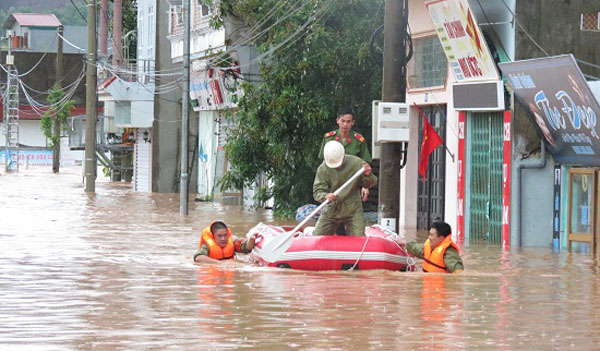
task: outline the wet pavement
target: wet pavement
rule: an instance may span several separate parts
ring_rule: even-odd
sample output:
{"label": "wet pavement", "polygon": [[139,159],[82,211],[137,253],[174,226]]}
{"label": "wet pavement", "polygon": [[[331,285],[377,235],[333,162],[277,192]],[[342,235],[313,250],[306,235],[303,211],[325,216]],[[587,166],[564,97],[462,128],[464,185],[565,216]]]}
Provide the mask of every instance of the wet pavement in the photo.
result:
{"label": "wet pavement", "polygon": [[383,271],[314,273],[257,267],[243,261],[204,265],[191,264],[201,229],[214,219],[224,219],[236,233],[243,234],[258,222],[279,224],[268,211],[248,211],[239,207],[200,202],[191,202],[189,218],[180,218],[178,194],[146,194],[133,192],[130,185],[97,180],[95,196],[84,192],[79,168],[64,169],[56,176],[49,168],[31,168],[18,174],[0,174],[0,350],[281,350],[599,350],[600,341],[600,275],[592,258],[586,254],[552,253],[551,248],[528,248],[502,252],[498,247],[470,246],[462,251],[466,272],[456,275],[431,275]]}

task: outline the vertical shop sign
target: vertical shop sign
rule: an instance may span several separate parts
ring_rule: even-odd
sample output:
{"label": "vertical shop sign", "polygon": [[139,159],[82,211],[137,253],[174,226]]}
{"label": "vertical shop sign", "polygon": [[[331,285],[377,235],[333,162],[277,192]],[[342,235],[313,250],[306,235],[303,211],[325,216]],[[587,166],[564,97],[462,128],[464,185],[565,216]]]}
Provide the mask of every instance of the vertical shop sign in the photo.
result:
{"label": "vertical shop sign", "polygon": [[465,205],[464,207],[465,201],[465,111],[460,111],[458,118],[458,149],[457,180],[458,191],[457,192],[457,239],[460,243],[464,242]]}
{"label": "vertical shop sign", "polygon": [[502,244],[503,248],[508,248],[510,245],[510,203],[511,169],[511,111],[504,111],[503,135],[504,133],[503,144],[502,189]]}
{"label": "vertical shop sign", "polygon": [[560,224],[560,209],[561,187],[561,175],[562,177],[561,167],[559,164],[555,164],[554,169],[554,192],[553,215],[553,249],[555,252],[559,252]]}

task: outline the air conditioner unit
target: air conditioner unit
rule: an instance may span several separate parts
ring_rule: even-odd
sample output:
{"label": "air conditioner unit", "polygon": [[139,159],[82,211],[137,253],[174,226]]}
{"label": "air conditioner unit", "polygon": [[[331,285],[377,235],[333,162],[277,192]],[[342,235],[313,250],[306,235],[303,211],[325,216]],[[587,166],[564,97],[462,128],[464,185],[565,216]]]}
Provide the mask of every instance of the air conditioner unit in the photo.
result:
{"label": "air conditioner unit", "polygon": [[409,111],[407,103],[389,102],[378,102],[377,107],[377,126],[376,142],[408,142],[410,137],[409,128]]}

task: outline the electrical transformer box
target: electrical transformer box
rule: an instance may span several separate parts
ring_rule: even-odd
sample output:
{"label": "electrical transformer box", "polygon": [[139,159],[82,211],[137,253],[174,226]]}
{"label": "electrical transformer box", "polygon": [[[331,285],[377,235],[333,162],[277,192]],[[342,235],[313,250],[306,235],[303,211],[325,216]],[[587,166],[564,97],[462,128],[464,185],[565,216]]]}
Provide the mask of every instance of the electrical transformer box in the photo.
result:
{"label": "electrical transformer box", "polygon": [[377,122],[376,126],[377,130],[376,137],[376,142],[408,142],[410,134],[409,131],[409,111],[407,103],[389,102],[377,102]]}

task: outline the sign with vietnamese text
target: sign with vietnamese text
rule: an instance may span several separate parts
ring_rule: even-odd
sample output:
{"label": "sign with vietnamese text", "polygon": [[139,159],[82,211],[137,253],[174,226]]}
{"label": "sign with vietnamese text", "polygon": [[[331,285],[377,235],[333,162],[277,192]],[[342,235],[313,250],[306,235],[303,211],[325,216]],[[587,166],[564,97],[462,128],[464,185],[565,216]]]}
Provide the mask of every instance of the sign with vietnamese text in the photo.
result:
{"label": "sign with vietnamese text", "polygon": [[457,229],[456,231],[457,235],[456,240],[460,243],[464,243],[465,227],[465,210],[464,206],[465,200],[465,160],[466,162],[465,153],[465,112],[460,110],[458,117],[458,153],[457,176],[457,187],[458,185],[457,194]]}
{"label": "sign with vietnamese text", "polygon": [[497,70],[484,38],[476,22],[467,0],[435,0],[425,3],[449,63],[452,71],[458,82],[463,82],[499,79]]}
{"label": "sign with vietnamese text", "polygon": [[503,130],[503,153],[502,176],[502,247],[505,249],[510,246],[510,239],[511,193],[510,188],[511,190],[511,111],[504,111]]}
{"label": "sign with vietnamese text", "polygon": [[600,130],[598,124],[597,117],[600,112],[600,106],[591,91],[572,55],[559,56],[498,64],[513,89],[516,98],[526,111],[556,161],[565,165],[577,165],[596,166],[600,165]]}

